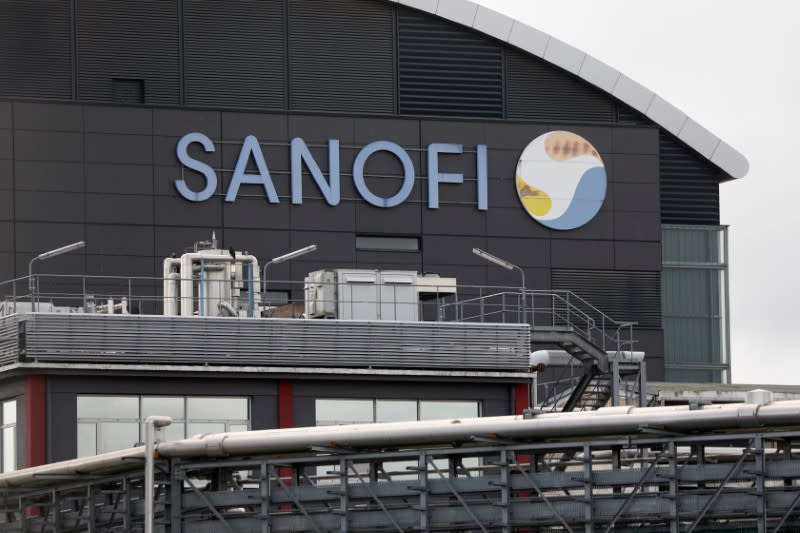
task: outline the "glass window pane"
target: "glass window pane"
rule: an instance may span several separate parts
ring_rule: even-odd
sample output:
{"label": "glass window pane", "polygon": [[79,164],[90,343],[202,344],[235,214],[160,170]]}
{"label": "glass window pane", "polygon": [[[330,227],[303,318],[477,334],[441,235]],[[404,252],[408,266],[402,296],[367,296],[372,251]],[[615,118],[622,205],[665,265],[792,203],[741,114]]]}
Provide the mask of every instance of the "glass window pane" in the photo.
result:
{"label": "glass window pane", "polygon": [[[161,439],[165,441],[169,441],[182,440],[186,438],[185,433],[185,423],[177,423],[173,422],[171,425],[161,429]],[[142,428],[142,434],[144,434],[144,428]]]}
{"label": "glass window pane", "polygon": [[188,423],[187,434],[189,437],[200,434],[208,434],[225,433],[225,423],[220,422],[218,423]]}
{"label": "glass window pane", "polygon": [[141,417],[143,420],[150,416],[160,415],[172,417],[174,419],[184,419],[184,398],[180,397],[160,397],[146,396],[142,398],[142,410]]}
{"label": "glass window pane", "polygon": [[356,237],[356,249],[361,250],[394,251],[420,251],[419,237],[394,237],[364,236],[360,235]]}
{"label": "glass window pane", "polygon": [[10,472],[16,470],[16,427],[14,426],[3,428],[2,435],[2,443],[3,447],[2,452],[2,468],[2,472]]}
{"label": "glass window pane", "polygon": [[478,401],[420,401],[420,420],[432,420],[454,418],[474,418],[479,416]]}
{"label": "glass window pane", "polygon": [[3,402],[2,417],[2,425],[15,424],[16,422],[16,418],[17,404],[16,400],[9,401]]}
{"label": "glass window pane", "polygon": [[135,420],[139,418],[138,396],[78,396],[77,403],[77,415],[79,419],[83,418],[96,419],[131,419]]}
{"label": "glass window pane", "polygon": [[101,438],[101,448],[100,453],[104,453],[133,447],[140,442],[139,435],[139,426],[138,422],[107,422],[100,424]]}
{"label": "glass window pane", "polygon": [[392,422],[413,421],[417,421],[417,404],[416,400],[377,400],[376,405],[376,422]]}
{"label": "glass window pane", "polygon": [[231,424],[229,427],[229,431],[232,432],[245,432],[249,431],[248,425],[244,424]]}
{"label": "glass window pane", "polygon": [[78,439],[77,454],[79,458],[93,456],[97,454],[96,443],[96,439],[97,435],[96,430],[96,424],[92,423],[78,423]]}
{"label": "glass window pane", "polygon": [[248,420],[248,398],[216,397],[190,397],[187,401],[187,418],[191,420]]}
{"label": "glass window pane", "polygon": [[316,399],[316,426],[349,424],[356,423],[371,423],[374,421],[373,408],[373,400],[353,399]]}

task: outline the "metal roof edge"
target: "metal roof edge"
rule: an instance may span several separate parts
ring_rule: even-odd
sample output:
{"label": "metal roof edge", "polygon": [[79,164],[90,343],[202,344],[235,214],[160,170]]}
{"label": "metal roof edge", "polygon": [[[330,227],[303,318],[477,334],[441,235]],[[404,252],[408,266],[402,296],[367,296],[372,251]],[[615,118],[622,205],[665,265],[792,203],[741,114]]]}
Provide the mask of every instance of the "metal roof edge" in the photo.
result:
{"label": "metal roof edge", "polygon": [[380,0],[391,2],[436,15],[449,21],[471,28],[529,53],[574,74],[643,114],[697,152],[732,178],[742,178],[748,173],[749,163],[746,157],[678,109],[653,92],[612,67],[582,51],[550,35],[503,14],[469,0]]}

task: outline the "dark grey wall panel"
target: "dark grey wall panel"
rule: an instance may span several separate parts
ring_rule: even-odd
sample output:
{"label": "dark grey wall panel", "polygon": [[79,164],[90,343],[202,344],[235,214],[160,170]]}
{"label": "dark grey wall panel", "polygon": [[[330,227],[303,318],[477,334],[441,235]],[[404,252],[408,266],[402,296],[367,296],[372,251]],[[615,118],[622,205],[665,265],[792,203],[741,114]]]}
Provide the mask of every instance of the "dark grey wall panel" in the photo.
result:
{"label": "dark grey wall panel", "polygon": [[503,116],[503,50],[501,46],[478,34],[452,23],[406,8],[399,8],[397,30],[398,36],[398,97],[400,114],[415,115],[486,117],[499,118]]}
{"label": "dark grey wall panel", "polygon": [[84,167],[81,163],[75,162],[49,161],[19,161],[14,165],[16,190],[51,191],[84,192]]}
{"label": "dark grey wall panel", "polygon": [[660,173],[662,222],[666,224],[698,224],[719,225],[719,169],[681,143],[670,134],[662,132],[660,138]]}
{"label": "dark grey wall panel", "polygon": [[506,49],[506,71],[507,117],[514,118],[567,122],[613,122],[615,118],[615,108],[613,99],[605,93],[573,75],[541,59],[515,49]]}
{"label": "dark grey wall panel", "polygon": [[178,16],[177,0],[77,0],[77,31],[78,99],[85,102],[113,102],[113,79],[143,80],[144,84],[144,104],[178,104],[180,100]]}
{"label": "dark grey wall panel", "polygon": [[365,0],[288,0],[289,67],[290,109],[389,114],[394,112],[394,30],[394,9],[390,3]]}
{"label": "dark grey wall panel", "polygon": [[15,102],[13,106],[14,118],[14,128],[20,130],[62,131],[83,132],[83,111],[82,106],[65,104],[51,104],[45,106],[37,103]]}
{"label": "dark grey wall panel", "polygon": [[72,68],[71,53],[72,47],[71,2],[64,0],[4,0],[0,5],[0,87],[0,96],[30,98],[47,98],[67,100],[72,99]]}
{"label": "dark grey wall panel", "polygon": [[190,105],[285,109],[285,65],[284,2],[280,0],[227,0],[222,4],[215,0],[183,0],[183,37],[185,102]]}
{"label": "dark grey wall panel", "polygon": [[552,273],[552,289],[569,290],[591,303],[595,307],[616,321],[637,321],[640,328],[661,328],[661,308],[660,279],[661,275],[659,271],[647,272],[600,270],[580,270],[554,269]]}

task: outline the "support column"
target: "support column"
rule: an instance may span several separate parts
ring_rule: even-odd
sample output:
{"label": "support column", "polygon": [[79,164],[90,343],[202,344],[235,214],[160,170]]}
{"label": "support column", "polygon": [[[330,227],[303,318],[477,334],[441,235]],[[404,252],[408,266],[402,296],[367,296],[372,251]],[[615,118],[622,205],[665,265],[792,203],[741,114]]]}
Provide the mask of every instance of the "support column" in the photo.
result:
{"label": "support column", "polygon": [[24,386],[24,453],[25,467],[31,467],[45,464],[47,460],[46,448],[46,377],[41,375],[30,375],[25,377]]}
{"label": "support column", "polygon": [[521,415],[528,406],[529,398],[529,393],[528,391],[529,383],[518,383],[514,385],[514,415]]}
{"label": "support column", "polygon": [[293,406],[293,382],[288,380],[280,380],[278,384],[278,428],[282,429],[294,427]]}

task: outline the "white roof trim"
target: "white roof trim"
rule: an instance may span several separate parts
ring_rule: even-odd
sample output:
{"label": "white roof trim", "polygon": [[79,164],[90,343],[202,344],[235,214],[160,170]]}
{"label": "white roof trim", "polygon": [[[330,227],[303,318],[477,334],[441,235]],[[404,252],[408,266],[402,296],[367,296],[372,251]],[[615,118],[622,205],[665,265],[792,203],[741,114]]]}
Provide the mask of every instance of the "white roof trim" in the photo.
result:
{"label": "white roof trim", "polygon": [[396,3],[437,15],[442,18],[473,29],[528,52],[576,75],[642,113],[713,163],[734,179],[747,175],[749,164],[745,157],[685,114],[648,89],[603,62],[552,36],[470,0],[388,0]]}

